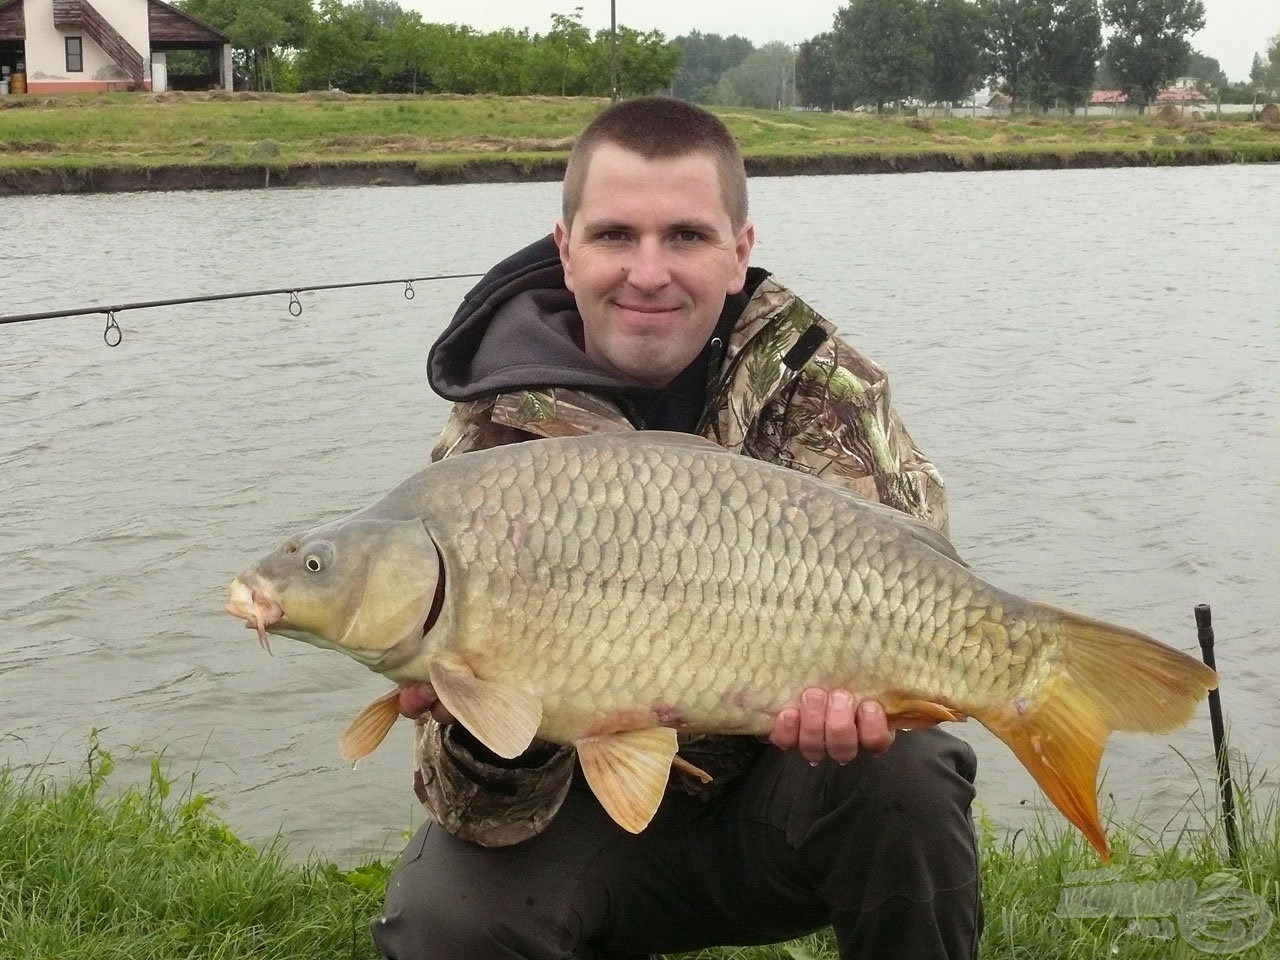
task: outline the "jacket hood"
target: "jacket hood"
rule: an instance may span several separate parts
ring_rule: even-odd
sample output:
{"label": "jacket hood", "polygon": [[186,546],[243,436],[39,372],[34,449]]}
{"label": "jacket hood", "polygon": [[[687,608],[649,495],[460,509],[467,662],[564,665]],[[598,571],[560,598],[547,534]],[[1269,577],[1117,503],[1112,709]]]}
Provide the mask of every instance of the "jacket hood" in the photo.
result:
{"label": "jacket hood", "polygon": [[563,271],[555,242],[550,234],[497,264],[468,292],[445,331],[432,346],[428,359],[428,379],[432,388],[445,399],[458,402],[532,386],[644,392],[650,388],[640,382],[598,367],[585,355],[581,342],[581,322],[572,293],[565,287]]}
{"label": "jacket hood", "polygon": [[[594,390],[636,398],[649,398],[661,391],[617,372],[601,368],[586,356],[582,343],[582,322],[572,293],[567,289],[557,247],[550,233],[494,266],[465,296],[450,323],[432,347],[428,359],[428,381],[435,393],[452,402],[465,402],[508,391],[557,387]],[[728,298],[716,334],[725,338],[755,287],[768,273],[752,267],[743,293]],[[691,364],[706,367],[705,353]]]}

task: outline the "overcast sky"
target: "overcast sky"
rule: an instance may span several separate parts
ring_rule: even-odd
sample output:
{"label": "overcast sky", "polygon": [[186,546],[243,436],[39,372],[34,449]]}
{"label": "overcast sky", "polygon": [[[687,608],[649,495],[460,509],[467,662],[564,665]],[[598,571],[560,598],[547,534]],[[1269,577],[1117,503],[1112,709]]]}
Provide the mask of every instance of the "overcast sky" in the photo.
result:
{"label": "overcast sky", "polygon": [[[773,40],[795,44],[830,28],[835,11],[842,5],[838,0],[785,0],[766,3],[743,0],[616,0],[618,23],[641,30],[660,29],[669,39],[696,29],[704,33],[740,34],[758,46]],[[1255,51],[1265,54],[1267,39],[1280,31],[1280,7],[1275,0],[1205,0],[1206,28],[1192,38],[1193,46],[1205,54],[1218,59],[1230,80],[1246,80]],[[550,12],[571,13],[576,5],[582,5],[584,24],[593,30],[608,27],[610,14],[609,0],[555,0],[536,2],[517,0],[472,0],[466,3],[443,3],[436,0],[400,0],[402,8],[419,10],[427,21],[464,23],[485,32],[508,26],[544,33],[550,28]]]}

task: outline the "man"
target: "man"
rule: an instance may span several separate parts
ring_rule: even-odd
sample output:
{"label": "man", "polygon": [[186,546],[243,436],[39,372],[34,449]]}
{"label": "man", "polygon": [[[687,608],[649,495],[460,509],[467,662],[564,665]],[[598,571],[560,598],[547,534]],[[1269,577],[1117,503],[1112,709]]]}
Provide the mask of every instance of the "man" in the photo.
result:
{"label": "man", "polygon": [[[415,787],[431,818],[410,842],[390,882],[384,913],[373,921],[374,940],[388,957],[457,960],[631,957],[717,945],[778,942],[831,924],[843,958],[959,958],[973,955],[981,924],[975,843],[969,812],[976,762],[966,744],[934,729],[893,735],[880,705],[843,691],[807,690],[776,718],[770,745],[745,737],[710,737],[682,744],[682,755],[715,777],[705,786],[677,772],[650,827],[634,837],[613,823],[575,772],[573,750],[539,741],[514,762],[498,759],[455,722],[425,683],[401,691],[401,712],[421,719]],[[576,142],[565,176],[562,217],[551,235],[498,264],[469,294],[429,357],[431,386],[456,403],[432,458],[541,437],[611,430],[662,429],[699,433],[741,453],[816,474],[946,529],[945,500],[937,470],[918,452],[891,406],[884,372],[834,336],[834,328],[749,259],[754,241],[741,156],[723,123],[700,108],[664,97],[619,102],[602,113]]]}

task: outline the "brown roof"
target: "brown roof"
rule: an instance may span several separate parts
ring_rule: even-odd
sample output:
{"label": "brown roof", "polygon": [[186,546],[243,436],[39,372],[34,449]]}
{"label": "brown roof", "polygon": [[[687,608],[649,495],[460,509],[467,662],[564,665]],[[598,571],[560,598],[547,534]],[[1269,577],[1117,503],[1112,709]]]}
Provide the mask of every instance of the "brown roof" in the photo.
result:
{"label": "brown roof", "polygon": [[25,31],[24,6],[21,0],[0,0],[0,40],[25,40]]}
{"label": "brown roof", "polygon": [[1170,88],[1161,92],[1156,98],[1156,102],[1167,103],[1207,102],[1208,98],[1201,92],[1193,88]]}
{"label": "brown roof", "polygon": [[[1207,102],[1208,98],[1199,91],[1192,88],[1168,88],[1158,93],[1155,103],[1196,103]],[[1130,102],[1125,94],[1117,90],[1095,90],[1091,93],[1089,105],[1121,105]]]}

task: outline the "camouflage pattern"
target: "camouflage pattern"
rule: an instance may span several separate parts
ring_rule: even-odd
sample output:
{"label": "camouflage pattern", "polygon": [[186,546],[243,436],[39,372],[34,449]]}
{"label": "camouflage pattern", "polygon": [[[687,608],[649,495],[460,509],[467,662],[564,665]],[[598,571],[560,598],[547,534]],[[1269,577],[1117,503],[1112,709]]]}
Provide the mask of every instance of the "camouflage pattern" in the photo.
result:
{"label": "camouflage pattern", "polygon": [[[758,286],[731,333],[720,378],[697,431],[725,447],[748,456],[816,475],[923,520],[946,534],[948,521],[942,477],[914,444],[891,404],[888,380],[883,369],[836,336],[834,326],[770,276]],[[541,831],[560,807],[573,769],[573,748],[549,751],[550,759],[536,768],[508,769],[479,759],[431,720],[425,720],[417,735],[415,789],[433,820],[458,837],[487,846],[501,846],[526,840]],[[606,397],[572,388],[521,390],[455,406],[431,455],[433,461],[460,453],[531,439],[635,429],[620,407]],[[716,778],[707,786],[684,774],[673,774],[672,787],[708,795],[722,788],[746,768],[765,746],[751,737],[708,737],[682,744],[681,754]]]}

